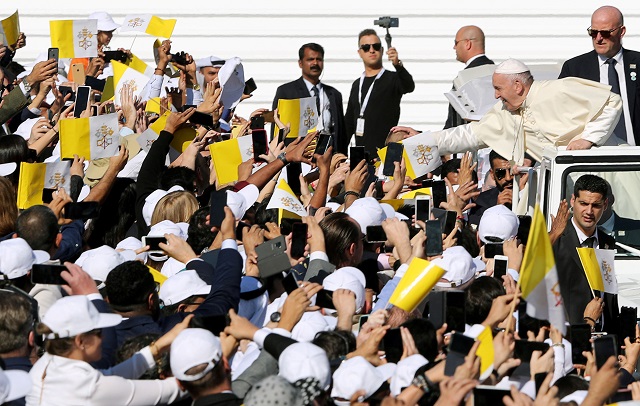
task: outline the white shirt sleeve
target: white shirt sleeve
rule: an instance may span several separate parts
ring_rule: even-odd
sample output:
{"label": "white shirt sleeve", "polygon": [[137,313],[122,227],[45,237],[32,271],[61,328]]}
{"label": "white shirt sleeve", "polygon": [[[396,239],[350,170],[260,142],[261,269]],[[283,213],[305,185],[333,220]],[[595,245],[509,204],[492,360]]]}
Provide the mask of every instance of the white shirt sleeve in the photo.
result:
{"label": "white shirt sleeve", "polygon": [[149,369],[154,367],[156,364],[149,347],[147,346],[136,353],[130,358],[108,369],[100,370],[101,373],[106,376],[117,376],[128,379],[136,379]]}
{"label": "white shirt sleeve", "polygon": [[472,124],[467,124],[445,130],[434,132],[432,133],[437,143],[439,155],[445,155],[468,151],[475,151],[481,148],[483,145],[474,133]]}
{"label": "white shirt sleeve", "polygon": [[160,96],[164,77],[163,75],[154,75],[153,77],[148,84],[149,92],[148,97],[149,95],[149,99],[153,98],[158,97]]}
{"label": "white shirt sleeve", "polygon": [[603,145],[612,134],[618,121],[621,117],[622,109],[622,102],[620,96],[614,93],[610,93],[610,96],[601,113],[597,115],[589,122],[585,126],[581,138],[597,145]]}
{"label": "white shirt sleeve", "polygon": [[329,259],[326,253],[322,251],[315,251],[311,253],[309,257],[309,261],[316,259],[325,260],[323,261],[329,262]]}
{"label": "white shirt sleeve", "polygon": [[119,405],[140,406],[160,404],[169,404],[180,398],[182,395],[175,378],[170,378],[163,380],[129,380],[115,376],[103,376],[96,382],[93,394],[91,397],[91,405],[102,405],[106,406]]}

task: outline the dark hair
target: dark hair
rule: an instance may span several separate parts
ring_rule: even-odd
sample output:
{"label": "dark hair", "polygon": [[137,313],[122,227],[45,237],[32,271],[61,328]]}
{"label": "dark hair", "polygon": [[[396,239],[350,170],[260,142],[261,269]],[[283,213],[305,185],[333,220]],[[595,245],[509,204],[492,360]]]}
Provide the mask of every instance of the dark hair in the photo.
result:
{"label": "dark hair", "polygon": [[316,52],[320,53],[322,58],[324,58],[324,52],[325,54],[324,48],[320,45],[316,43],[308,43],[301,46],[298,53],[299,55],[299,60],[303,60],[304,56],[305,49],[309,49]]}
{"label": "dark hair", "polygon": [[[66,337],[64,338],[46,339],[45,344],[45,348],[46,352],[52,355],[63,356],[67,356],[73,349],[74,345],[75,337]],[[42,323],[39,323],[36,328],[36,334],[43,335],[52,334],[53,332],[48,326]]]}
{"label": "dark hair", "polygon": [[119,242],[126,238],[128,231],[135,222],[135,213],[136,183],[130,179],[122,178],[116,178],[114,184],[105,201],[101,206],[99,217],[90,222],[86,235],[86,240],[89,247],[94,248],[105,245],[115,248]]}
{"label": "dark hair", "polygon": [[29,150],[27,142],[24,138],[18,135],[12,134],[0,137],[0,164],[15,162],[18,166],[12,174],[6,176],[11,182],[11,183],[17,187],[19,178],[20,162],[27,162],[29,155]]}
{"label": "dark hair", "polygon": [[579,196],[580,191],[585,191],[593,193],[597,193],[602,195],[603,200],[606,200],[608,196],[608,189],[607,182],[602,178],[598,176],[590,174],[585,174],[580,177],[575,183],[574,188],[574,195],[577,199]]}
{"label": "dark hair", "polygon": [[194,212],[189,221],[188,234],[187,242],[196,254],[200,254],[203,250],[205,248],[209,247],[214,240],[215,234],[211,232],[210,228],[206,223],[206,217],[209,213],[211,207],[207,206],[202,208],[201,208]]}
{"label": "dark hair", "polygon": [[111,306],[114,310],[122,312],[131,311],[133,307],[141,307],[146,305],[149,295],[155,291],[156,286],[153,278],[147,266],[138,261],[128,261],[115,267],[108,275],[105,282],[107,295]]}
{"label": "dark hair", "polygon": [[492,170],[494,167],[494,160],[502,160],[507,161],[509,160],[505,158],[499,154],[494,150],[491,150],[489,156],[490,166]]}
{"label": "dark hair", "polygon": [[160,188],[164,190],[169,190],[173,186],[181,186],[186,191],[193,192],[194,188],[194,183],[196,179],[196,172],[190,168],[178,166],[166,169],[160,179]]}
{"label": "dark hair", "polygon": [[18,218],[18,211],[16,193],[14,186],[9,179],[0,176],[0,235],[7,235],[15,231],[17,216]]}
{"label": "dark hair", "polygon": [[340,212],[336,212],[328,215],[322,219],[319,223],[324,235],[325,241],[326,251],[329,258],[329,262],[338,267],[350,265],[350,258],[346,252],[352,244],[357,244],[361,237],[360,227],[352,220],[348,214]]}
{"label": "dark hair", "polygon": [[404,215],[410,219],[415,213],[415,211],[414,206],[406,204],[402,204],[396,211],[396,212]]}
{"label": "dark hair", "polygon": [[449,173],[457,173],[460,168],[461,163],[461,159],[455,158],[449,160],[442,164],[441,169],[441,176],[442,178],[446,177]]}
{"label": "dark hair", "polygon": [[365,29],[361,31],[358,36],[358,42],[362,37],[372,35],[378,36],[377,32],[373,29]]}
{"label": "dark hair", "polygon": [[59,229],[58,226],[58,219],[51,209],[43,205],[35,205],[22,212],[18,217],[16,223],[16,230],[18,237],[23,238],[30,246],[34,250],[39,250],[48,251],[54,246]]}
{"label": "dark hair", "polygon": [[466,324],[472,325],[482,323],[488,315],[492,305],[494,298],[505,294],[504,286],[495,278],[487,276],[483,276],[476,279],[465,291]]}
{"label": "dark hair", "polygon": [[323,349],[326,353],[329,360],[335,360],[340,358],[341,356],[345,356],[356,349],[356,339],[354,335],[351,331],[340,330],[336,330],[324,331],[318,332],[312,341],[313,344]]}
{"label": "dark hair", "polygon": [[267,209],[268,202],[270,197],[267,197],[260,203],[255,206],[255,223],[261,226],[265,226],[267,222],[278,223],[278,209]]}
{"label": "dark hair", "polygon": [[31,302],[23,295],[11,292],[3,291],[0,294],[0,324],[3,328],[0,328],[0,354],[4,354],[18,350],[28,345],[28,340],[29,332],[33,329],[34,322]]}
{"label": "dark hair", "polygon": [[[179,381],[182,385],[193,398],[196,399],[204,395],[209,389],[222,385],[226,380],[230,380],[225,369],[224,363],[221,358],[212,370],[207,373],[200,379],[193,381]],[[186,375],[194,375],[200,373],[205,369],[207,364],[202,364],[191,368],[186,371]]]}
{"label": "dark hair", "polygon": [[461,229],[461,231],[457,233],[456,237],[458,238],[458,245],[466,249],[469,254],[474,258],[480,254],[480,248],[477,241],[476,232],[468,225]]}
{"label": "dark hair", "polygon": [[403,323],[402,326],[407,328],[411,334],[414,340],[416,348],[420,354],[426,358],[432,364],[438,355],[438,346],[435,326],[428,320],[423,318],[414,318],[416,319],[411,319]]}
{"label": "dark hair", "polygon": [[589,382],[583,378],[577,375],[567,375],[558,379],[553,385],[557,387],[558,391],[555,398],[561,399],[570,394],[576,391],[589,389]]}
{"label": "dark hair", "polygon": [[[160,334],[156,333],[147,333],[126,339],[118,349],[116,353],[116,365],[132,357],[137,352],[149,345],[160,337]],[[160,359],[156,361],[156,367],[149,369],[142,375],[136,379],[146,380],[161,379],[161,373],[168,369],[169,361],[167,353],[161,355]]]}

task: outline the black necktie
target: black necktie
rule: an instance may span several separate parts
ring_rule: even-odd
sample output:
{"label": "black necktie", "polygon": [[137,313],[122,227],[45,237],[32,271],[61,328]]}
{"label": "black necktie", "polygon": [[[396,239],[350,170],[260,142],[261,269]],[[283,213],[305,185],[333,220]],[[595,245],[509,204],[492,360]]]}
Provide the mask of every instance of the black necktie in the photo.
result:
{"label": "black necktie", "polygon": [[581,247],[586,248],[595,248],[596,237],[587,237],[589,238],[585,239],[581,245]]}
{"label": "black necktie", "polygon": [[319,116],[321,116],[319,92],[318,88],[314,85],[311,90],[312,90],[314,94],[313,94],[316,98],[316,100],[315,100],[318,113]]}
{"label": "black necktie", "polygon": [[[611,87],[611,91],[621,96],[620,85],[618,75],[615,66],[617,61],[613,58],[609,58],[604,62],[609,65],[608,67],[608,82]],[[614,134],[619,138],[623,140],[627,140],[627,134],[626,130],[624,114],[624,109],[621,113],[620,118],[614,130]]]}

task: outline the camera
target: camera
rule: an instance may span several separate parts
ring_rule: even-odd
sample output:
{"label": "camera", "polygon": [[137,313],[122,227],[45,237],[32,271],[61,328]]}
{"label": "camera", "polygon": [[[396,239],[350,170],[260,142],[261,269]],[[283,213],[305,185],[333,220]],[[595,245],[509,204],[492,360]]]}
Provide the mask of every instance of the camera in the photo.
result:
{"label": "camera", "polygon": [[183,51],[175,53],[172,56],[172,62],[173,62],[180,65],[186,65],[187,63],[186,57],[186,53]]}
{"label": "camera", "polygon": [[386,29],[391,28],[399,27],[399,18],[387,16],[383,16],[376,20],[374,20],[374,24]]}

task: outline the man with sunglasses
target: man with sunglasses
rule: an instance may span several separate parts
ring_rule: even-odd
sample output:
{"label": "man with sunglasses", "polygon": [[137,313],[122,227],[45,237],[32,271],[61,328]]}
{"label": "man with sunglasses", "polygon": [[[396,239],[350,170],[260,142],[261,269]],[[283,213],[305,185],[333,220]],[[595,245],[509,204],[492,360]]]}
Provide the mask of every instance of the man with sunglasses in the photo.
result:
{"label": "man with sunglasses", "polygon": [[[353,82],[345,116],[346,133],[351,139],[351,143],[360,146],[364,146],[370,156],[377,156],[377,148],[382,148],[391,128],[397,125],[400,115],[400,104],[403,94],[412,92],[415,86],[412,76],[404,67],[395,48],[391,47],[387,52],[387,56],[394,67],[395,73],[385,69],[382,64],[382,57],[384,50],[380,39],[375,30],[371,29],[366,29],[359,33],[359,43],[358,54],[363,61],[365,70],[360,78]],[[346,150],[346,146],[339,150]]]}
{"label": "man with sunglasses", "polygon": [[559,78],[572,76],[591,80],[610,85],[614,93],[621,95],[623,107],[623,113],[614,131],[614,136],[631,145],[640,145],[640,88],[637,84],[637,67],[640,67],[640,52],[633,51],[622,48],[622,39],[626,32],[622,13],[617,8],[610,6],[604,6],[597,9],[591,17],[591,25],[586,31],[591,37],[594,50],[566,61],[562,68]]}
{"label": "man with sunglasses", "polygon": [[511,209],[512,203],[513,177],[509,161],[493,150],[489,154],[489,159],[491,168],[489,172],[494,180],[496,187],[490,189],[482,192],[475,200],[476,206],[470,210],[469,221],[472,224],[479,224],[481,217],[486,210],[497,205],[502,204]]}

